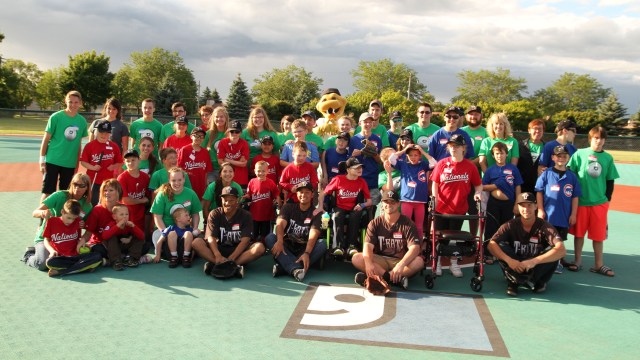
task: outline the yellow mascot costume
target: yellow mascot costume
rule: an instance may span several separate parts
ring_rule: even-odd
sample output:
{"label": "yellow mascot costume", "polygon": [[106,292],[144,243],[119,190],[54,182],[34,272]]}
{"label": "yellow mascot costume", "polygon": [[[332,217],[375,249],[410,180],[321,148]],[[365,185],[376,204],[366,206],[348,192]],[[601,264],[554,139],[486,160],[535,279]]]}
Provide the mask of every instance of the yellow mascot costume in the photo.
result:
{"label": "yellow mascot costume", "polygon": [[344,113],[347,101],[344,97],[342,97],[338,89],[334,88],[328,88],[322,92],[322,95],[315,108],[324,115],[324,122],[318,126],[316,133],[321,136],[324,137],[339,134],[339,129],[337,125],[337,121]]}

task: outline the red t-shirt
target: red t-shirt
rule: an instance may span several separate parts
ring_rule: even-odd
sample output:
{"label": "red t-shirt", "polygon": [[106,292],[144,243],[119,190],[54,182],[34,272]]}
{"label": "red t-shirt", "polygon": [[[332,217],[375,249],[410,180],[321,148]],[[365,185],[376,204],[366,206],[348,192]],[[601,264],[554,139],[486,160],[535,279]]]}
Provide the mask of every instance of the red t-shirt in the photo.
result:
{"label": "red t-shirt", "polygon": [[[236,144],[231,144],[229,138],[223,138],[218,144],[218,157],[221,161],[230,160],[239,161],[242,157],[249,162],[249,147],[247,141],[240,138]],[[248,165],[244,167],[233,166],[234,170],[234,176],[233,180],[242,186],[246,186],[248,182]]]}
{"label": "red t-shirt", "polygon": [[[139,176],[136,178],[131,175],[128,171],[126,171],[119,175],[117,179],[121,186],[123,191],[123,197],[128,197],[134,199],[141,199],[145,197],[150,198],[149,190],[148,189],[150,181],[149,175],[141,171]],[[136,205],[127,205],[129,212],[129,219],[141,228],[144,228],[145,212],[146,204],[138,204]]]}
{"label": "red t-shirt", "polygon": [[255,164],[260,161],[265,161],[269,163],[267,171],[267,178],[271,179],[276,185],[279,180],[282,171],[282,167],[280,165],[280,161],[278,156],[272,155],[268,158],[263,157],[263,155],[259,154],[252,159],[251,165],[251,169],[255,169]]}
{"label": "red t-shirt", "polygon": [[43,234],[43,238],[48,239],[52,247],[57,251],[60,256],[74,256],[78,255],[77,250],[77,245],[81,235],[80,225],[80,219],[78,218],[69,225],[65,225],[60,217],[53,217],[47,220]]}
{"label": "red t-shirt", "polygon": [[[92,165],[100,165],[101,169],[97,173],[94,184],[102,184],[103,181],[107,179],[113,178],[113,171],[109,171],[107,168],[112,165],[118,163],[123,163],[123,159],[119,147],[112,141],[101,143],[97,140],[93,140],[85,146],[82,152],[80,160],[88,163]],[[93,181],[96,171],[91,170],[87,170],[87,174]]]}
{"label": "red t-shirt", "polygon": [[110,223],[108,223],[101,234],[102,241],[105,241],[115,236],[122,236],[127,237],[133,234],[133,238],[140,241],[144,241],[145,237],[143,232],[137,225],[133,227],[134,228],[125,226],[125,228],[121,229],[118,227],[116,222],[112,220]]}
{"label": "red t-shirt", "polygon": [[89,245],[93,245],[101,243],[102,239],[101,235],[104,230],[109,223],[113,221],[112,212],[105,208],[100,204],[99,204],[93,208],[88,218],[85,223],[85,229],[91,231],[92,235],[88,243]]}
{"label": "red t-shirt", "polygon": [[430,178],[433,182],[438,184],[438,200],[436,206],[436,212],[443,214],[449,214],[462,215],[466,214],[468,207],[467,197],[473,186],[477,186],[481,184],[481,179],[476,166],[469,159],[464,159],[460,162],[454,162],[450,156],[439,161],[433,170]]}
{"label": "red t-shirt", "polygon": [[325,194],[329,195],[335,192],[334,196],[336,197],[336,206],[344,210],[351,211],[357,204],[357,198],[358,194],[362,189],[365,201],[371,198],[369,190],[365,180],[360,177],[354,180],[349,180],[346,175],[338,175],[331,180],[331,181],[324,190]]}
{"label": "red t-shirt", "polygon": [[287,198],[293,199],[293,201],[297,203],[298,199],[295,192],[292,192],[292,187],[302,182],[311,182],[313,188],[317,190],[318,181],[316,169],[308,162],[304,162],[303,164],[299,165],[292,163],[286,166],[282,173],[279,184],[283,190],[285,190],[289,193]]}
{"label": "red t-shirt", "polygon": [[279,195],[279,190],[276,184],[271,179],[267,178],[262,182],[258,178],[254,178],[249,181],[247,191],[247,195],[249,195],[251,200],[250,211],[254,221],[269,221],[275,219],[275,214],[273,206],[274,201]]}
{"label": "red t-shirt", "polygon": [[192,190],[197,194],[199,199],[201,200],[207,186],[207,173],[213,171],[210,155],[206,149],[202,148],[198,151],[194,150],[192,143],[182,148],[178,153],[178,165],[187,172],[192,186]]}
{"label": "red t-shirt", "polygon": [[184,147],[191,144],[192,140],[190,136],[188,135],[183,136],[185,137],[180,138],[175,134],[173,134],[166,139],[163,145],[163,148],[173,147],[176,151],[178,151]]}

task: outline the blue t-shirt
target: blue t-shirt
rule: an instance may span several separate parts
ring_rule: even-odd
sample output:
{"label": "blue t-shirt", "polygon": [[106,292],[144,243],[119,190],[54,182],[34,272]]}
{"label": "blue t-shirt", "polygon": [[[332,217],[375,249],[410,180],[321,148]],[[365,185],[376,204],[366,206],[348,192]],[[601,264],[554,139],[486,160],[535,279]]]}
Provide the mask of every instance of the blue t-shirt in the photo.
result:
{"label": "blue t-shirt", "polygon": [[193,228],[190,226],[188,226],[183,229],[174,224],[167,227],[162,231],[162,234],[166,239],[171,231],[175,231],[177,235],[178,239],[182,238],[187,231],[192,232]]}
{"label": "blue t-shirt", "polygon": [[[308,148],[307,158],[307,162],[317,163],[320,162],[319,154],[318,149],[315,144],[307,141],[306,144]],[[280,159],[290,163],[294,161],[292,153],[293,149],[294,143],[288,143],[290,144],[285,144],[282,148],[281,152]]]}
{"label": "blue t-shirt", "polygon": [[516,166],[510,163],[508,163],[503,166],[493,165],[488,168],[483,177],[482,182],[483,185],[494,184],[507,196],[510,201],[515,201],[515,188],[523,183],[520,173]]}
{"label": "blue t-shirt", "polygon": [[338,153],[335,147],[327,148],[325,152],[325,158],[327,174],[329,183],[335,176],[339,174],[338,166],[339,162],[349,160],[349,154],[348,150],[343,154]]}
{"label": "blue t-shirt", "polygon": [[475,156],[474,146],[467,132],[461,129],[457,129],[452,132],[446,131],[446,128],[440,128],[430,137],[428,145],[428,153],[437,161],[441,160],[450,156],[450,154],[447,149],[447,144],[452,135],[456,134],[460,134],[464,137],[466,144],[466,149],[465,158],[470,159],[474,158]]}
{"label": "blue t-shirt", "polygon": [[553,225],[558,227],[567,228],[570,226],[568,221],[571,214],[571,207],[572,199],[578,197],[582,196],[581,188],[576,175],[571,170],[567,170],[562,176],[553,168],[548,168],[538,177],[535,187],[535,192],[542,192],[543,196],[543,207],[547,216],[547,221]]}
{"label": "blue t-shirt", "polygon": [[[553,154],[553,151],[556,146],[561,145],[556,139],[545,144],[539,158],[540,158],[539,165],[544,167],[551,168],[555,166],[555,162],[551,159]],[[564,146],[566,146],[570,156],[577,150],[575,146],[568,143]]]}
{"label": "blue t-shirt", "polygon": [[394,149],[396,148],[397,140],[398,140],[400,135],[395,134],[393,131],[389,130],[387,130],[388,140],[389,138],[390,147],[394,148]]}
{"label": "blue t-shirt", "polygon": [[[370,190],[377,189],[377,183],[379,170],[378,169],[378,163],[372,158],[361,155],[356,158],[363,164],[363,172],[362,177],[366,182]],[[361,132],[351,137],[349,145],[349,156],[355,151],[353,150],[365,148],[361,141],[365,139]],[[376,145],[378,154],[379,154],[382,149],[382,140],[377,135],[373,134],[367,139]]]}
{"label": "blue t-shirt", "polygon": [[429,162],[422,160],[415,165],[408,162],[397,161],[394,167],[400,172],[401,184],[401,188],[400,197],[401,201],[416,202],[420,202],[424,203],[428,202],[429,196],[428,180]]}

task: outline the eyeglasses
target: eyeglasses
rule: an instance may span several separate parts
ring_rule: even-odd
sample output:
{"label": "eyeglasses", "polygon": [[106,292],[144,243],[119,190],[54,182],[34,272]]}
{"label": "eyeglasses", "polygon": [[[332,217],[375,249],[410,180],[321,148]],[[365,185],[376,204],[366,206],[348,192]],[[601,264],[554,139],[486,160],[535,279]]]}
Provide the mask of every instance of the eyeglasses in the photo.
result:
{"label": "eyeglasses", "polygon": [[195,137],[193,138],[200,139],[204,139],[205,136],[199,134],[195,134],[191,136]]}
{"label": "eyeglasses", "polygon": [[429,115],[427,114],[431,114],[431,111],[419,111],[418,113],[421,115],[425,114]]}
{"label": "eyeglasses", "polygon": [[396,118],[392,120],[394,123],[403,122],[403,119],[401,118]]}
{"label": "eyeglasses", "polygon": [[87,184],[83,183],[73,183],[74,186],[78,188],[86,188],[87,186]]}
{"label": "eyeglasses", "polygon": [[242,132],[239,130],[229,130],[229,132],[233,134],[238,134]]}
{"label": "eyeglasses", "polygon": [[209,117],[212,115],[209,113],[203,113],[202,112],[201,117]]}
{"label": "eyeglasses", "polygon": [[458,120],[459,118],[459,116],[457,115],[445,115],[446,118],[451,119]]}

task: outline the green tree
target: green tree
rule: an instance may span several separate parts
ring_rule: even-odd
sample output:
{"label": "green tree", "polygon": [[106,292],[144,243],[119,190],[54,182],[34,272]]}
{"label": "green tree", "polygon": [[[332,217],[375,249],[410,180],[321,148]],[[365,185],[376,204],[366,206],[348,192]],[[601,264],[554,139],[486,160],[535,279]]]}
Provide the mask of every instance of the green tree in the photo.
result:
{"label": "green tree", "polygon": [[132,71],[118,71],[115,75],[112,84],[112,94],[125,106],[133,106],[138,109],[140,108],[142,99],[137,95],[140,93],[141,89],[140,83],[135,82],[132,78]]}
{"label": "green tree", "polygon": [[211,97],[211,91],[209,87],[207,85],[203,91],[201,96],[200,97],[199,106],[202,106],[206,104],[209,99],[210,101]]}
{"label": "green tree", "polygon": [[232,83],[227,101],[227,108],[230,118],[234,120],[239,120],[246,121],[251,110],[252,100],[251,96],[245,83],[242,79],[240,73],[238,73],[236,78]]}
{"label": "green tree", "polygon": [[215,87],[211,94],[211,98],[215,104],[223,103],[222,102],[222,100],[216,88],[215,90]]}
{"label": "green tree", "polygon": [[622,128],[627,125],[627,110],[619,101],[615,93],[611,92],[605,100],[598,105],[597,110],[598,118],[601,124],[613,135],[618,134],[625,131]]}
{"label": "green tree", "polygon": [[542,105],[545,111],[556,111],[568,110],[581,111],[596,110],[597,106],[609,95],[610,89],[605,88],[594,78],[589,75],[580,75],[566,72],[550,86],[546,90],[535,93],[543,99]]}
{"label": "green tree", "polygon": [[517,78],[512,76],[509,69],[497,68],[496,71],[484,70],[480,70],[476,72],[469,70],[463,71],[457,74],[460,84],[456,90],[458,94],[452,100],[452,102],[465,101],[471,104],[476,104],[482,101],[493,105],[503,104],[522,99],[522,93],[526,92],[527,87],[525,78]]}
{"label": "green tree", "polygon": [[403,94],[407,93],[410,86],[410,99],[418,99],[422,97],[426,91],[426,86],[419,81],[416,71],[405,64],[397,64],[387,58],[376,61],[360,61],[357,68],[350,72],[353,79],[353,85],[357,92],[363,92],[372,95],[372,99],[381,97],[383,93],[390,90],[399,92]]}
{"label": "green tree", "polygon": [[60,88],[63,94],[71,90],[77,90],[82,94],[83,100],[83,106],[86,111],[90,111],[99,105],[102,105],[107,97],[111,96],[111,82],[114,76],[109,70],[110,58],[102,53],[98,55],[95,51],[86,52],[69,57],[69,63],[68,67],[64,68],[60,80]]}
{"label": "green tree", "polygon": [[36,85],[40,80],[42,73],[38,68],[36,64],[30,63],[26,63],[22,60],[8,59],[2,63],[5,73],[13,72],[10,83],[13,84],[10,89],[11,107],[23,109],[30,105],[34,100],[36,96]]}
{"label": "green tree", "polygon": [[263,74],[258,78],[254,80],[254,85],[252,89],[252,95],[256,102],[265,105],[270,103],[285,102],[298,109],[311,99],[318,96],[319,91],[319,87],[323,80],[319,78],[313,77],[312,73],[302,68],[294,65],[290,65],[281,69],[275,69]]}
{"label": "green tree", "polygon": [[49,110],[54,109],[60,109],[64,95],[60,89],[60,79],[62,75],[62,67],[57,68],[51,69],[44,71],[39,81],[36,86],[36,100],[41,109],[45,109]]}
{"label": "green tree", "polygon": [[[182,58],[177,52],[173,52],[157,47],[150,50],[146,50],[141,52],[134,52],[130,54],[129,62],[124,64],[116,76],[121,73],[125,73],[131,84],[136,84],[131,96],[127,101],[126,105],[140,106],[140,102],[145,98],[155,98],[164,83],[166,78],[175,84],[176,87],[182,95],[182,99],[186,104],[189,110],[192,114],[197,105],[196,101],[197,93],[197,85],[192,71],[186,67]],[[125,74],[121,76],[125,79]]]}
{"label": "green tree", "polygon": [[506,113],[513,130],[516,131],[527,131],[529,122],[534,119],[542,117],[541,113],[534,102],[528,99],[523,99],[521,100],[513,101],[503,105],[500,110]]}
{"label": "green tree", "polygon": [[14,107],[15,99],[15,89],[17,89],[19,82],[18,76],[12,71],[8,68],[4,66],[0,66],[0,107],[5,108],[10,108]]}
{"label": "green tree", "polygon": [[161,115],[172,115],[171,107],[173,103],[181,101],[183,95],[180,91],[174,79],[173,79],[168,76],[166,76],[161,83],[159,88],[156,93],[154,97],[156,112]]}
{"label": "green tree", "polygon": [[564,110],[555,114],[552,119],[554,124],[556,124],[560,121],[569,118],[573,118],[576,122],[578,126],[578,133],[584,133],[589,131],[593,127],[599,124],[599,121],[597,113],[593,111]]}

